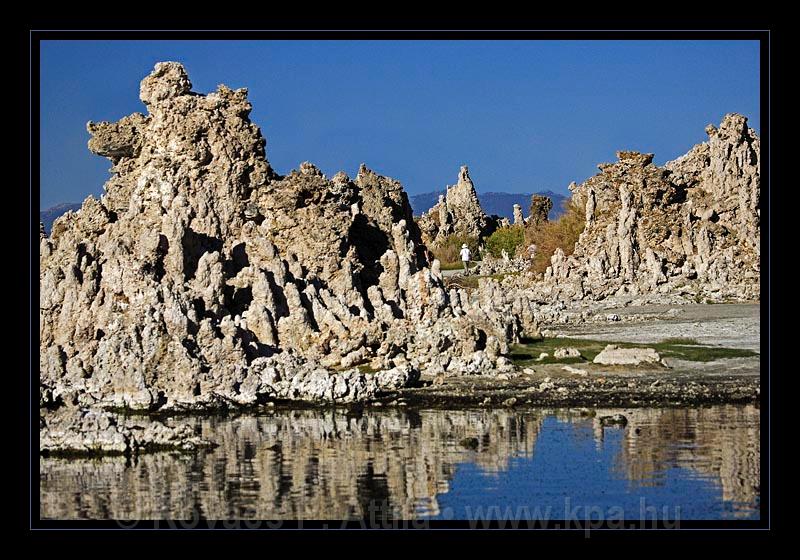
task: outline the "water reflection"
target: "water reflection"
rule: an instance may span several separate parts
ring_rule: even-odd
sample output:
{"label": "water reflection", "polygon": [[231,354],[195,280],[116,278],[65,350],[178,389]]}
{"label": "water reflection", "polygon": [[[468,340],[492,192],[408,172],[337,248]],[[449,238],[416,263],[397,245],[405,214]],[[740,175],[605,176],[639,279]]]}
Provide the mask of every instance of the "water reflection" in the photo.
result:
{"label": "water reflection", "polygon": [[[707,480],[711,487],[721,487],[721,495],[710,498],[734,504],[733,510],[749,515],[757,508],[759,477],[759,421],[757,408],[728,406],[695,410],[646,409],[622,411],[630,421],[626,429],[601,427],[598,417],[619,411],[597,411],[595,418],[577,412],[493,410],[449,411],[391,409],[355,415],[342,411],[280,411],[264,416],[223,419],[207,418],[191,420],[202,435],[219,443],[219,448],[188,456],[163,453],[142,456],[133,464],[120,457],[95,460],[40,459],[41,518],[186,519],[199,516],[212,519],[254,518],[263,519],[339,519],[366,516],[372,503],[386,503],[396,517],[441,516],[440,500],[459,494],[450,490],[464,464],[490,475],[534,464],[536,447],[548,445],[548,422],[557,421],[570,438],[590,437],[597,448],[614,445],[613,459],[606,461],[609,476],[628,480],[632,487],[664,484],[664,473],[678,466],[685,475]],[[605,459],[558,443],[559,459],[574,464]],[[536,500],[537,487],[522,479],[514,493]],[[477,447],[461,444],[466,438],[477,438]],[[480,485],[492,486],[491,476],[484,476]],[[608,442],[609,429],[617,435]]]}
{"label": "water reflection", "polygon": [[631,410],[626,413],[634,428],[626,431],[626,437],[616,461],[616,467],[630,480],[644,486],[663,485],[663,472],[669,468],[688,467],[699,477],[704,477],[718,484],[721,488],[723,501],[729,504],[735,517],[747,517],[759,506],[760,472],[760,437],[759,412],[758,408],[729,406],[699,409]]}

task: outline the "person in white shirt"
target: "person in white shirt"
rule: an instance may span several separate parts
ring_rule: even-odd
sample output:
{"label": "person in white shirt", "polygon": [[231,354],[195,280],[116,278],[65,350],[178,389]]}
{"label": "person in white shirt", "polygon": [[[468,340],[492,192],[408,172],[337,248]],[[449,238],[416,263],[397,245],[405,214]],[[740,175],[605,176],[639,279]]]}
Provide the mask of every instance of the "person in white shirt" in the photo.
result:
{"label": "person in white shirt", "polygon": [[463,244],[460,253],[461,259],[465,270],[468,275],[469,272],[469,263],[471,259],[471,253],[469,249],[467,244]]}

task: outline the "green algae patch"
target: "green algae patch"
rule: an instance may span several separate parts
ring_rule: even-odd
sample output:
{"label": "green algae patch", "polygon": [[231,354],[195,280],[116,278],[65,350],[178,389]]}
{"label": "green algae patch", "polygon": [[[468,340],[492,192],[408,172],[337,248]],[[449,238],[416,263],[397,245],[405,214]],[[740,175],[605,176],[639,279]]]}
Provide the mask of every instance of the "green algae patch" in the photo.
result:
{"label": "green algae patch", "polygon": [[[537,340],[527,340],[523,343],[511,345],[509,356],[516,365],[523,366],[542,364],[571,364],[591,362],[609,343],[624,348],[653,348],[664,358],[669,358],[700,362],[709,362],[723,359],[759,356],[756,351],[702,344],[693,339],[685,338],[670,338],[654,343],[635,343],[577,338],[554,337]],[[576,348],[582,357],[554,358],[555,349],[567,347]],[[536,360],[542,352],[549,356],[541,360]]]}
{"label": "green algae patch", "polygon": [[[440,270],[463,270],[463,264],[461,261],[447,262],[440,262]],[[476,261],[470,261],[470,268],[474,267]]]}

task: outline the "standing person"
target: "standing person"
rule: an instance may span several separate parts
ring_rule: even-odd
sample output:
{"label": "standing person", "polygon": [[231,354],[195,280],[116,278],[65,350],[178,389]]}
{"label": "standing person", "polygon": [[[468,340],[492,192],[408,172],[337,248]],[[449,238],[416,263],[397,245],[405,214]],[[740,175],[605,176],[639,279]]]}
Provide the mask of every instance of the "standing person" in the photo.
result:
{"label": "standing person", "polygon": [[471,253],[469,249],[467,244],[462,244],[462,247],[460,253],[461,258],[466,274],[469,274],[469,263],[471,259]]}

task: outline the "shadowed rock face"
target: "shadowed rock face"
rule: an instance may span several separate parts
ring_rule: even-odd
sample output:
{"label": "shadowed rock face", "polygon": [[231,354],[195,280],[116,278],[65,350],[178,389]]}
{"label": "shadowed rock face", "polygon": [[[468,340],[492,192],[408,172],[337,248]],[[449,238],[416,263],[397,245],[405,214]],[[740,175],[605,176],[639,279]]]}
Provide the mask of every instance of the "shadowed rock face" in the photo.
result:
{"label": "shadowed rock face", "polygon": [[573,202],[586,209],[586,226],[570,257],[557,250],[541,284],[536,287],[544,298],[569,300],[585,298],[599,299],[614,295],[678,293],[715,300],[751,300],[759,298],[760,264],[759,198],[760,194],[760,148],[758,136],[747,125],[747,118],[737,114],[727,114],[719,128],[708,126],[709,141],[693,147],[688,154],[661,167],[652,163],[653,155],[618,151],[618,162],[599,165],[601,172],[580,185],[572,184]]}
{"label": "shadowed rock face", "polygon": [[553,207],[553,202],[551,198],[541,195],[535,194],[531,196],[528,223],[531,225],[537,225],[548,221],[548,217],[550,212]]}
{"label": "shadowed rock face", "polygon": [[[199,407],[218,404],[251,404],[264,397],[352,402],[415,381],[422,366],[437,372],[482,371],[495,369],[507,342],[536,327],[529,308],[504,298],[470,300],[464,292],[446,291],[436,264],[429,269],[402,185],[362,166],[354,182],[341,172],[330,180],[309,162],[283,177],[274,173],[265,157],[265,140],[248,118],[251,108],[245,89],[232,90],[224,86],[205,96],[191,91],[191,82],[180,63],[161,63],[142,81],[140,95],[148,114],[134,114],[115,123],[88,123],[90,150],[113,161],[112,174],[100,199],[86,198],[80,210],[55,220],[50,237],[40,235],[41,406],[117,406],[140,409]],[[377,373],[368,375],[353,366],[369,363]],[[526,307],[527,315],[509,313],[511,305]]]}

